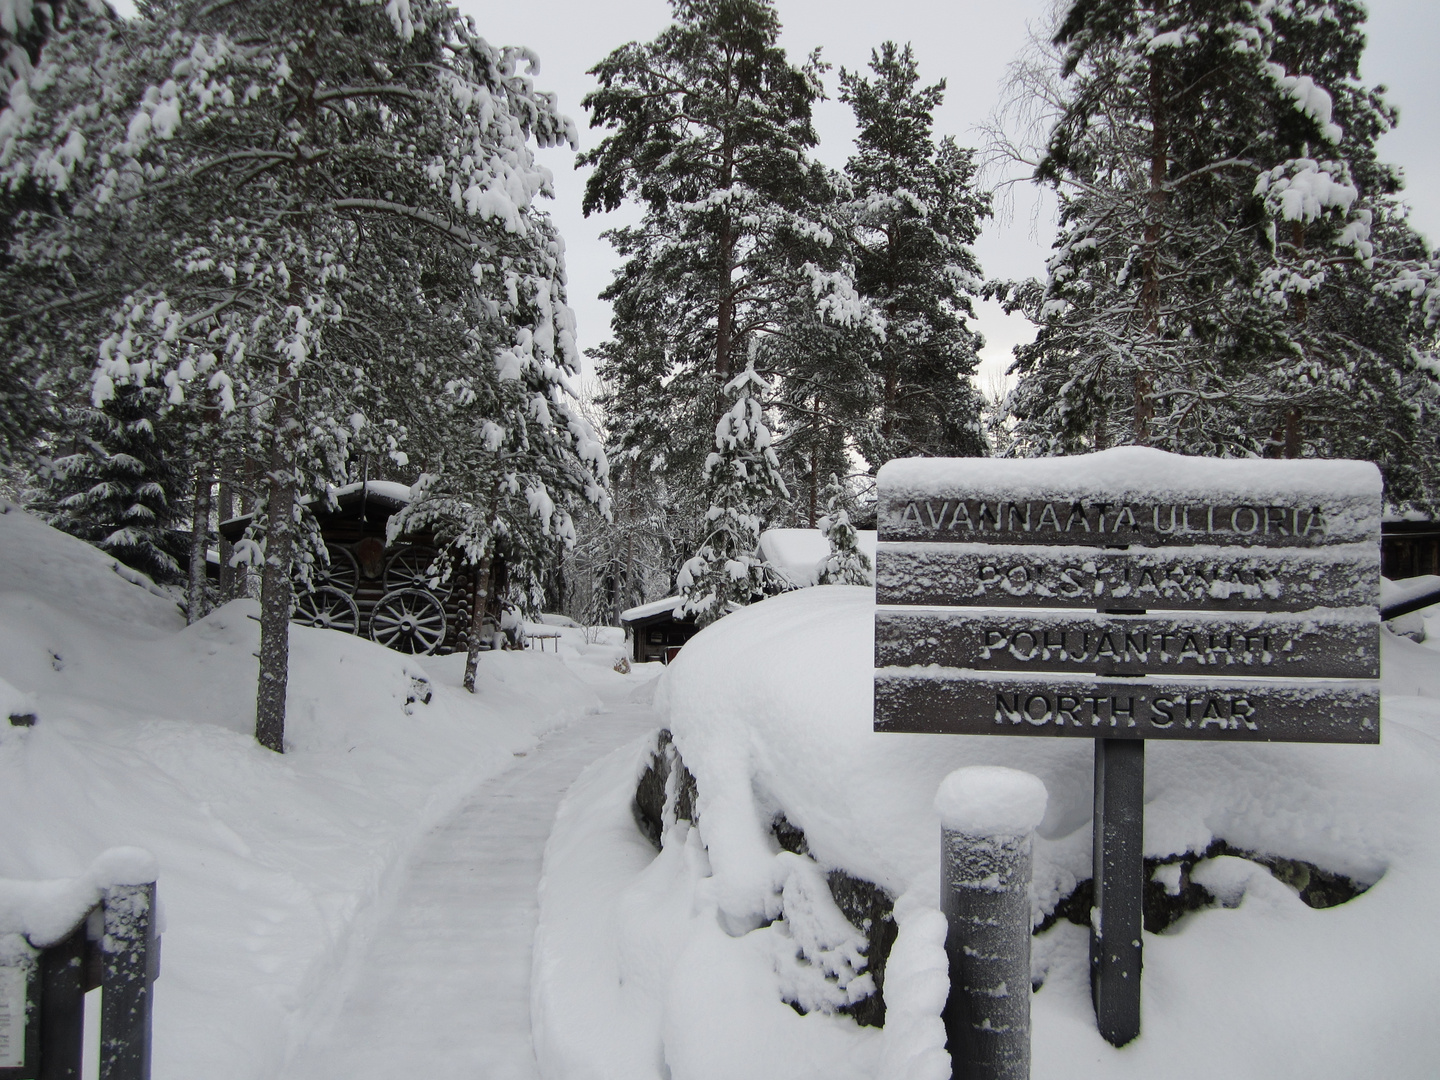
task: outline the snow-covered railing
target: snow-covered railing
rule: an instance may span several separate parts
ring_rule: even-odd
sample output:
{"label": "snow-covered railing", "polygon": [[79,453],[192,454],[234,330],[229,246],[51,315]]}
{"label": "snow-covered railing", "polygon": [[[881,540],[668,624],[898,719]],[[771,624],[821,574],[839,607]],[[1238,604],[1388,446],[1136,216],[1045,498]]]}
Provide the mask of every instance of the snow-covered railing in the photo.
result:
{"label": "snow-covered railing", "polygon": [[150,1080],[153,983],[158,974],[160,950],[156,914],[156,863],[150,853],[134,848],[114,848],[98,857],[85,874],[69,879],[31,881],[0,878],[0,1080],[81,1077],[85,994],[96,987],[101,991],[98,1076],[102,1080]]}
{"label": "snow-covered railing", "polygon": [[1388,621],[1436,604],[1440,604],[1440,588],[1430,588],[1423,592],[1406,596],[1381,606],[1379,618],[1383,621]]}

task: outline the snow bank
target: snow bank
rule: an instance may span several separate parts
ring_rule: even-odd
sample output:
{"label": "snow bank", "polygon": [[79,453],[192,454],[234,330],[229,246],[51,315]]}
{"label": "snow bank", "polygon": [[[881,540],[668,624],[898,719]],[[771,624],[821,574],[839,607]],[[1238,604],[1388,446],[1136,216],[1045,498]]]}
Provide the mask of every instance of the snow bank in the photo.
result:
{"label": "snow bank", "polygon": [[[39,716],[32,727],[0,727],[0,877],[26,881],[86,878],[93,859],[109,848],[143,845],[157,860],[159,898],[167,916],[163,973],[155,988],[154,1080],[267,1080],[280,1075],[296,1042],[342,998],[355,957],[390,904],[410,850],[478,786],[534,746],[544,732],[598,710],[599,671],[576,674],[563,653],[483,653],[475,697],[459,689],[465,657],[409,657],[334,631],[292,626],[286,755],[259,748],[252,736],[258,633],[256,604],[237,600],[186,629],[173,606],[116,575],[103,554],[13,509],[0,515],[0,681],[0,698],[24,694]],[[603,669],[618,686],[625,678]]]}
{"label": "snow bank", "polygon": [[[593,1024],[615,1035],[589,1045],[552,1022],[541,1035],[546,1076],[654,1076],[664,1061],[673,1080],[720,1076],[944,1076],[937,979],[943,968],[936,791],[948,773],[965,766],[1000,766],[1032,774],[1049,791],[1034,850],[1034,916],[1037,922],[1089,875],[1093,748],[1079,740],[877,734],[871,728],[874,602],[869,590],[836,586],[785,594],[728,616],[694,638],[662,678],[656,700],[697,783],[697,829],[675,822],[658,857],[645,850],[626,817],[638,766],[636,753],[592,773],[569,797],[552,840],[552,852],[585,850],[584,866],[549,858],[540,939],[550,950],[535,987],[537,1008],[559,1017],[564,995],[555,972],[584,968],[623,992],[593,997]],[[1429,1020],[1440,961],[1440,926],[1429,916],[1440,881],[1440,679],[1419,676],[1424,647],[1384,634],[1382,742],[1379,746],[1152,744],[1147,748],[1146,856],[1202,855],[1216,838],[1236,849],[1304,861],[1374,886],[1342,906],[1312,910],[1289,887],[1250,860],[1201,860],[1193,871],[1220,890],[1226,905],[1190,913],[1163,934],[1145,936],[1144,1031],[1137,1043],[1115,1051],[1096,1032],[1089,998],[1087,931],[1062,919],[1035,940],[1034,1077],[1419,1077],[1433,1075],[1440,1032]],[[836,869],[878,884],[896,899],[897,936],[885,976],[886,1024],[882,1032],[821,1011],[801,1017],[778,1002],[797,951],[786,889],[801,858],[781,850],[771,826],[778,813],[802,831],[818,872]],[[596,931],[580,940],[560,941],[560,928],[584,905]],[[628,1072],[616,1045],[635,1043],[642,1065]],[[608,865],[603,890],[586,866]]]}
{"label": "snow bank", "polygon": [[[772,565],[796,588],[816,585],[822,564],[831,554],[830,542],[819,528],[774,528],[763,531],[760,538],[760,555]],[[869,558],[871,567],[875,565],[877,533],[873,530],[856,530],[857,548]]]}

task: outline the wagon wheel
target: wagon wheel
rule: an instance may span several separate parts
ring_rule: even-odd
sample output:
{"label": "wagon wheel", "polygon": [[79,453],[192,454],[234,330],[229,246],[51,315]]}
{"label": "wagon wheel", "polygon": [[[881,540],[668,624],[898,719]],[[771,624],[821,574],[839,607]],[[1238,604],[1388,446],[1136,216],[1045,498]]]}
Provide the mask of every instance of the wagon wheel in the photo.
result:
{"label": "wagon wheel", "polygon": [[315,586],[333,588],[349,595],[354,595],[360,578],[360,571],[356,560],[349,550],[334,544],[326,543],[326,550],[329,557],[329,567],[317,567],[314,577]]}
{"label": "wagon wheel", "polygon": [[411,589],[431,592],[443,597],[450,591],[450,585],[444,582],[433,588],[429,583],[429,569],[439,553],[433,548],[421,545],[405,545],[395,552],[386,563],[383,578],[383,585],[388,590]]}
{"label": "wagon wheel", "polygon": [[379,600],[371,614],[369,625],[370,638],[400,652],[430,654],[445,640],[446,620],[442,602],[432,593],[421,589],[403,588],[388,592]]}
{"label": "wagon wheel", "polygon": [[322,586],[311,591],[298,593],[292,620],[305,625],[338,630],[346,633],[358,634],[360,624],[359,611],[353,599],[340,589],[329,586]]}

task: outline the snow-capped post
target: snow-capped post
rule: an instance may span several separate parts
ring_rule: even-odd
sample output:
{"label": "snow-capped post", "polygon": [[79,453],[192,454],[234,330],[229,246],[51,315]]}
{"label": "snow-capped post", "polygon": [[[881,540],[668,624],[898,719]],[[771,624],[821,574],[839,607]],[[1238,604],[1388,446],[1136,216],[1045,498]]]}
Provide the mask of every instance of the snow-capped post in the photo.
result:
{"label": "snow-capped post", "polygon": [[1031,774],[998,766],[973,766],[954,771],[941,783],[934,802],[942,824],[942,908],[948,924],[946,951],[949,959],[950,993],[943,1013],[953,1076],[959,1080],[1028,1080],[1030,1061],[1030,945],[1032,922],[1029,892],[1034,830],[1046,812],[1047,792],[1042,782]]}
{"label": "snow-capped post", "polygon": [[152,985],[159,972],[159,941],[156,914],[156,863],[148,852],[134,848],[113,848],[102,854],[83,875],[67,880],[0,880],[0,1080],[78,1080],[82,1070],[86,992],[101,989],[98,1080],[150,1080],[152,1027]]}
{"label": "snow-capped post", "polygon": [[151,1068],[152,1032],[152,983],[158,973],[159,955],[156,920],[156,884],[152,875],[149,881],[132,884],[114,884],[103,890],[104,934],[101,944],[100,1080],[149,1080]]}
{"label": "snow-capped post", "polygon": [[877,731],[1091,738],[1095,741],[1094,904],[1091,921],[1092,991],[1099,1032],[1117,1047],[1140,1035],[1142,945],[1144,745],[1146,739],[1379,743],[1379,536],[1382,482],[1374,464],[1358,461],[1199,459],[1133,446],[1062,459],[900,459],[880,469],[874,726]]}

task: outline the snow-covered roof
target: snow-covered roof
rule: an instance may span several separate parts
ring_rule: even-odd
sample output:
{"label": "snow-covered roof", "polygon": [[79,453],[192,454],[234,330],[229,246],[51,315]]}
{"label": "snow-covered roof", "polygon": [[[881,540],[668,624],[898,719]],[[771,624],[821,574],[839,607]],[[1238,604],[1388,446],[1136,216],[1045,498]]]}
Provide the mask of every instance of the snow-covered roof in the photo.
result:
{"label": "snow-covered roof", "polygon": [[331,495],[336,499],[361,491],[363,485],[369,496],[377,496],[408,504],[411,500],[411,489],[409,485],[391,481],[372,480],[365,482],[358,482],[330,489]]}
{"label": "snow-covered roof", "polygon": [[[377,504],[390,503],[389,509],[393,511],[411,502],[411,487],[402,483],[378,479],[329,488],[329,494],[337,504],[343,500],[351,500],[365,488],[366,498],[380,500]],[[254,515],[246,514],[221,521],[218,526],[222,534],[233,532],[238,536],[239,531],[249,524]],[[299,500],[302,506],[312,506],[317,499],[314,495],[306,495]]]}
{"label": "snow-covered roof", "polygon": [[660,614],[674,609],[684,601],[684,596],[674,596],[642,604],[622,612],[620,619],[622,624],[634,622],[651,616]]}
{"label": "snow-covered roof", "polygon": [[[804,587],[816,584],[818,564],[831,554],[829,542],[819,529],[801,528],[778,528],[765,530],[760,536],[760,554],[796,587]],[[872,530],[857,530],[857,547],[874,563],[876,552],[876,532]]]}

